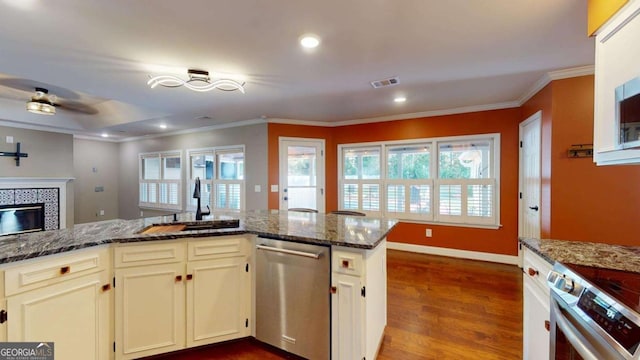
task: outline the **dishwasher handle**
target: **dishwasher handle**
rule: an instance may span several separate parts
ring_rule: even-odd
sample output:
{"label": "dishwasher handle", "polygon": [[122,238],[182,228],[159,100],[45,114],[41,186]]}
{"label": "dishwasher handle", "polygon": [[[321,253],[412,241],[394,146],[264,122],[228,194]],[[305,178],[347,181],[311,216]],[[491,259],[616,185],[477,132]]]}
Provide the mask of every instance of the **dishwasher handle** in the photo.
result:
{"label": "dishwasher handle", "polygon": [[293,255],[307,257],[315,259],[319,259],[321,255],[321,253],[312,253],[294,250],[284,249],[259,244],[255,246],[258,250],[262,250],[276,252]]}

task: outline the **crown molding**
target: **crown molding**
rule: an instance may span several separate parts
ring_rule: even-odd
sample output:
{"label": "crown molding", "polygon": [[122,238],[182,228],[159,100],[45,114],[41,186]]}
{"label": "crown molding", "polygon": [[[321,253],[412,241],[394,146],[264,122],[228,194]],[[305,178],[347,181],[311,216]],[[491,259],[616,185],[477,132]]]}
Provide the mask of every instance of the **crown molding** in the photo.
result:
{"label": "crown molding", "polygon": [[259,124],[267,123],[267,119],[259,118],[257,119],[252,119],[232,122],[228,123],[209,126],[197,128],[189,129],[182,130],[147,136],[143,136],[131,137],[119,140],[118,142],[127,142],[134,141],[157,138],[178,135],[215,130],[237,127],[247,126]]}
{"label": "crown molding", "polygon": [[588,65],[579,67],[558,70],[545,73],[542,77],[531,86],[518,100],[519,106],[521,106],[534,96],[552,81],[557,80],[582,76],[593,75],[595,71],[594,65]]}

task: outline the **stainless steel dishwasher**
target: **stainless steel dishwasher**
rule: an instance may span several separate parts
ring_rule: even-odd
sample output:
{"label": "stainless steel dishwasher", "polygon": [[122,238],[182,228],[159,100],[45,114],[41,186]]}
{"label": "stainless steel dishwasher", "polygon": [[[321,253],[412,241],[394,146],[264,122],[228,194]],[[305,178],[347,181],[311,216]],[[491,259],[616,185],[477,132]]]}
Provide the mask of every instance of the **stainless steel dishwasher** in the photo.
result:
{"label": "stainless steel dishwasher", "polygon": [[256,245],[256,339],[308,359],[330,359],[330,247],[320,246],[268,239],[258,238]]}

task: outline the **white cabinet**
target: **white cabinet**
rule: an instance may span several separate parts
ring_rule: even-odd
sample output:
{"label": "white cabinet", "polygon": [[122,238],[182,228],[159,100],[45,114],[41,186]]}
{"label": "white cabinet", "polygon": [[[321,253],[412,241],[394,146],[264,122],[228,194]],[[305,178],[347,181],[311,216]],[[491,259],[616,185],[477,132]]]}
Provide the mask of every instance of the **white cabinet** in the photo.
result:
{"label": "white cabinet", "polygon": [[[640,49],[637,45],[640,40],[640,0],[631,0],[604,26],[600,29],[596,37],[595,80],[594,138],[594,161],[599,165],[606,165],[640,163],[640,148],[624,149],[620,142],[621,134],[620,126],[616,118],[617,104],[615,96],[616,88],[633,79],[640,76],[640,64],[636,61],[640,56]],[[633,126],[632,132],[640,131],[640,122]]]}
{"label": "white cabinet", "polygon": [[248,236],[230,236],[207,239],[192,239],[188,243],[186,286],[186,335],[187,347],[197,346],[244,337],[251,335],[251,328],[249,320],[251,316],[251,301],[252,291],[250,267],[253,239]]}
{"label": "white cabinet", "polygon": [[383,334],[386,323],[387,310],[386,301],[386,239],[373,250],[363,250],[352,248],[332,247],[332,292],[334,293],[332,301],[332,358],[345,360],[360,359],[375,359],[383,338]]}
{"label": "white cabinet", "polygon": [[23,262],[6,267],[4,273],[5,277],[6,309],[9,318],[6,324],[6,341],[33,341],[54,342],[56,359],[109,359],[112,353],[111,348],[112,339],[111,332],[111,284],[108,269],[109,252],[107,248],[51,256]]}
{"label": "white cabinet", "polygon": [[249,271],[250,238],[246,236],[231,236],[135,244],[126,244],[114,248],[116,272],[116,359],[130,359],[249,336],[251,332],[249,325],[251,306],[251,277]]}
{"label": "white cabinet", "polygon": [[184,335],[185,317],[184,309],[185,299],[185,289],[183,284],[184,268],[184,263],[165,264],[117,269],[115,273],[116,284],[115,323],[116,349],[117,359],[130,359],[177,350],[184,348]]}
{"label": "white cabinet", "polygon": [[523,261],[523,360],[536,360],[549,359],[549,328],[550,306],[550,291],[546,284],[546,276],[551,269],[551,264],[547,262],[529,249],[525,247]]}

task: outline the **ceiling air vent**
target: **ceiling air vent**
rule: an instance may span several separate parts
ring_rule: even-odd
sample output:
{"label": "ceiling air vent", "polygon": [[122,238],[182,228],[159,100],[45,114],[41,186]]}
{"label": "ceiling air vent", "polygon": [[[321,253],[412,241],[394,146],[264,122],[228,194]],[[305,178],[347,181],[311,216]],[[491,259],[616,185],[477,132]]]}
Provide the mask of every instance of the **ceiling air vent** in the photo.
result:
{"label": "ceiling air vent", "polygon": [[379,88],[383,87],[396,85],[399,84],[399,77],[393,77],[391,78],[384,79],[382,80],[372,81],[371,84],[373,88]]}

